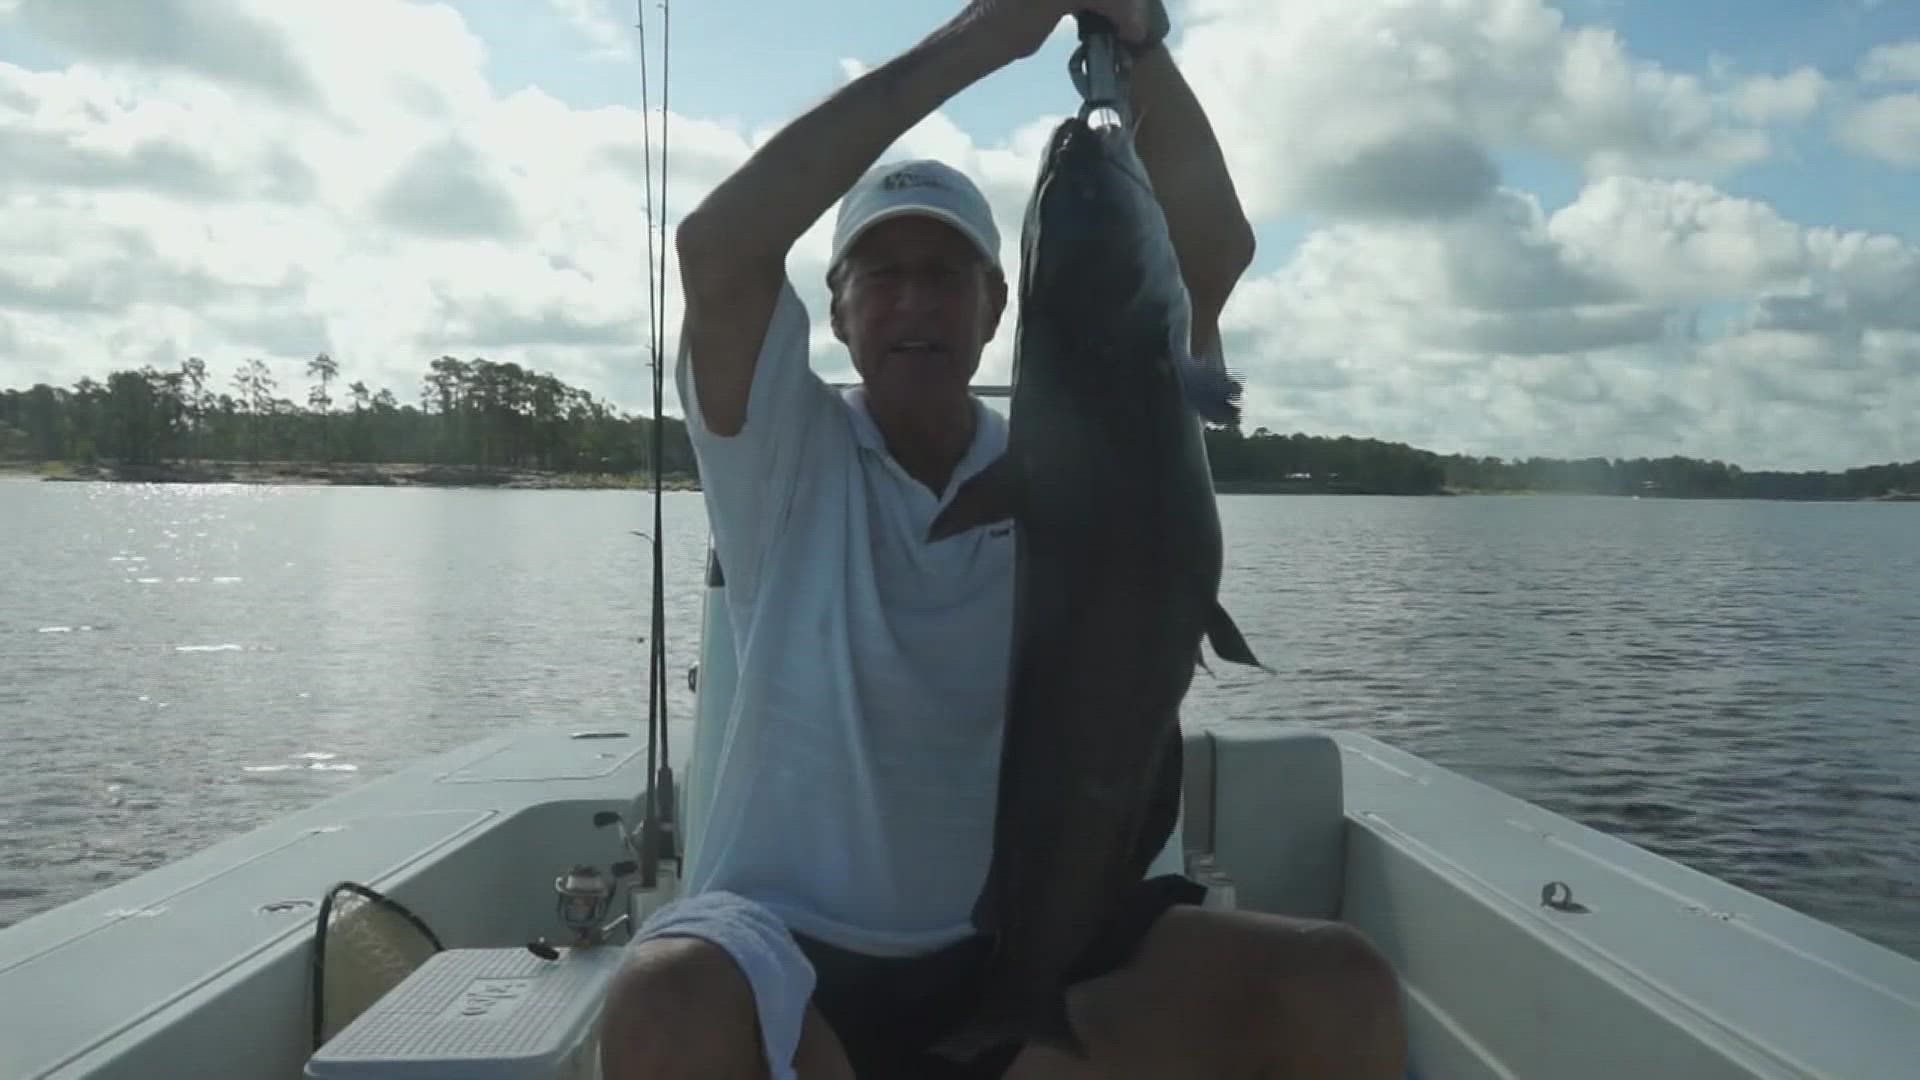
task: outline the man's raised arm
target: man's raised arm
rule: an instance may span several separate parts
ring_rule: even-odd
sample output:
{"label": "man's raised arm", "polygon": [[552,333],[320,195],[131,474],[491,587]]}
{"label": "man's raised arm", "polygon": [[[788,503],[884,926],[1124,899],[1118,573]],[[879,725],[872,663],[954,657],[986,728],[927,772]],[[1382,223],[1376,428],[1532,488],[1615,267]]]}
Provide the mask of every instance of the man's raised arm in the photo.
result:
{"label": "man's raised arm", "polygon": [[675,234],[687,309],[684,328],[695,392],[706,428],[724,437],[742,429],[756,361],[785,273],[785,259],[794,242],[904,133],[957,92],[1014,58],[1004,34],[982,20],[977,2],[902,55],[855,80],[781,130],[683,219]]}
{"label": "man's raised arm", "polygon": [[1219,364],[1221,359],[1218,320],[1229,296],[1254,256],[1255,235],[1243,212],[1221,150],[1204,111],[1164,46],[1152,49],[1135,62],[1132,71],[1132,108],[1139,121],[1137,149],[1161,204],[1192,303],[1192,351]]}
{"label": "man's raised arm", "polygon": [[683,219],[675,235],[687,307],[685,327],[695,392],[706,428],[725,437],[742,429],[757,356],[785,275],[785,257],[795,241],[903,134],[954,95],[991,72],[1037,51],[1060,20],[1076,9],[1103,10],[1126,33],[1144,34],[1143,0],[970,0],[959,14],[903,54],[855,80],[781,130]]}

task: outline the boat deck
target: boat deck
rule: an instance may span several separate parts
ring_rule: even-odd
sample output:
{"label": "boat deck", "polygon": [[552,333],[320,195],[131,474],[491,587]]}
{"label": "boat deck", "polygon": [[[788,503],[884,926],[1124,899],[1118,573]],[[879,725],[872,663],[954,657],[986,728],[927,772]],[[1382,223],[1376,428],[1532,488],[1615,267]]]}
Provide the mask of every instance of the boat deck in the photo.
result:
{"label": "boat deck", "polygon": [[[1260,725],[1190,732],[1182,833],[1187,851],[1209,851],[1232,878],[1241,908],[1345,918],[1366,931],[1405,978],[1418,1075],[1424,1080],[1856,1077],[1871,1080],[1920,1074],[1920,963],[1368,738]],[[554,908],[553,878],[578,862],[604,867],[626,855],[613,831],[592,826],[598,810],[628,811],[643,782],[646,743],[637,729],[612,738],[577,738],[558,728],[516,732],[442,754],[3,931],[0,944],[0,1075],[9,1079],[211,1075],[298,1077],[308,1055],[310,946],[318,899],[342,879],[372,885],[410,907],[452,948],[510,946],[563,933]]]}
{"label": "boat deck", "polygon": [[337,881],[353,880],[385,891],[420,915],[448,947],[504,945],[562,933],[554,913],[553,878],[578,861],[605,867],[626,855],[612,829],[594,829],[591,815],[605,808],[627,812],[645,774],[646,746],[638,728],[611,738],[572,738],[566,729],[517,732],[456,749],[374,781],[0,932],[0,1077],[298,1076],[308,1053],[310,943],[319,901]]}
{"label": "boat deck", "polygon": [[1342,915],[1367,931],[1403,972],[1417,1024],[1424,1077],[1600,1077],[1858,1077],[1920,1076],[1920,962],[1376,741],[1340,734],[1349,824]]}

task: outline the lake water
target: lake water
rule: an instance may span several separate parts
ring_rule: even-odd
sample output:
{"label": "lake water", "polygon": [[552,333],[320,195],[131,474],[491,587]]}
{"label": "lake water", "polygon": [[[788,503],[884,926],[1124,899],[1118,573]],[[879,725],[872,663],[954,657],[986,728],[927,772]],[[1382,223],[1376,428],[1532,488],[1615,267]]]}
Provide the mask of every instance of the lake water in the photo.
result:
{"label": "lake water", "polygon": [[[1228,606],[1275,677],[1222,665],[1196,678],[1187,723],[1296,723],[1360,730],[1920,958],[1920,504],[1641,501],[1576,497],[1376,498],[1224,496]],[[11,478],[0,489],[0,926],[91,892],[443,749],[525,723],[573,726],[644,721],[648,569],[646,493],[52,484]],[[704,513],[697,493],[667,496],[670,705],[678,747],[686,746],[704,555]]]}

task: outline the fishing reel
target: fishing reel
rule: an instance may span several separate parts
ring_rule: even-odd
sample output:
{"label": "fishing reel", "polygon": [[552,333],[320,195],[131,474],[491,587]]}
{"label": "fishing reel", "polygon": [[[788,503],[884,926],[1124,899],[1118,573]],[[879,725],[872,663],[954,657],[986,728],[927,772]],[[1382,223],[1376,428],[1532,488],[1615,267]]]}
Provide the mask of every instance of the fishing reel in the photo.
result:
{"label": "fishing reel", "polygon": [[[638,870],[638,864],[629,859],[612,864],[610,874],[588,864],[577,864],[554,880],[556,916],[573,934],[568,947],[576,949],[604,944],[609,933],[628,917],[624,914],[608,922],[606,918],[621,885]],[[556,960],[560,953],[542,936],[527,944],[529,950],[543,959]]]}
{"label": "fishing reel", "polygon": [[611,875],[605,875],[591,865],[577,865],[568,873],[555,879],[556,911],[562,922],[575,932],[577,943],[586,943],[604,933],[603,921],[610,907],[621,880],[637,871],[637,865],[630,860],[613,864]]}
{"label": "fishing reel", "polygon": [[[656,819],[643,819],[639,827],[630,827],[621,812],[608,810],[595,813],[592,820],[596,829],[615,825],[621,844],[634,858],[614,862],[607,873],[590,864],[576,864],[554,880],[556,918],[572,933],[572,949],[602,945],[622,923],[635,924],[677,894],[680,857],[677,848],[677,832],[670,810]],[[642,905],[608,919],[622,886],[633,886],[637,875],[638,892],[646,895]],[[558,960],[559,952],[542,936],[527,944],[530,951],[543,959]],[[664,805],[673,806],[671,772],[663,769],[659,783],[665,794]]]}
{"label": "fishing reel", "polygon": [[597,829],[615,825],[622,844],[638,863],[641,889],[654,889],[659,883],[659,873],[665,863],[672,863],[676,873],[680,868],[681,857],[674,809],[676,805],[675,786],[671,769],[663,766],[658,772],[654,786],[642,802],[643,809],[650,802],[659,807],[657,816],[645,816],[637,826],[630,826],[619,811],[601,811],[594,814],[593,823]]}

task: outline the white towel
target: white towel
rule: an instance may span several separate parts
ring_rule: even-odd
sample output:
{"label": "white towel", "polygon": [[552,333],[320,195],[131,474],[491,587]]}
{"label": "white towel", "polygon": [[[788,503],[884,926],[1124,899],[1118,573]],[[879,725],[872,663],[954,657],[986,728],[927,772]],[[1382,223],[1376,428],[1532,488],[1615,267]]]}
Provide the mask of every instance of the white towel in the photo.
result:
{"label": "white towel", "polygon": [[757,1009],[762,1044],[772,1080],[797,1080],[793,1065],[804,1017],[816,983],[814,968],[783,923],[764,906],[734,893],[717,890],[688,895],[660,907],[641,924],[628,948],[653,938],[670,935],[698,937],[724,950],[744,972],[750,984]]}

